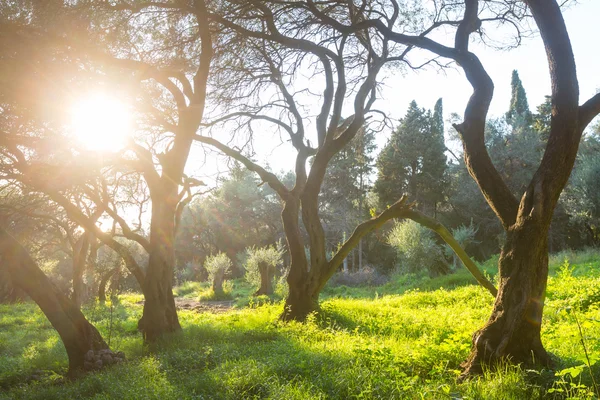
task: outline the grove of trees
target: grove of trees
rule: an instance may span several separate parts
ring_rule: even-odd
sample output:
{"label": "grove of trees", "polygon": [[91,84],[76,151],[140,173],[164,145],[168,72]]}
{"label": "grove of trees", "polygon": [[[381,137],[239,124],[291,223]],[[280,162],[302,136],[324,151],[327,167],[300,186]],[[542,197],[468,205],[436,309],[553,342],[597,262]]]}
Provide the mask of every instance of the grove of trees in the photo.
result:
{"label": "grove of trees", "polygon": [[[400,263],[411,273],[419,272],[418,261],[429,275],[451,273],[459,259],[496,298],[489,320],[474,334],[471,354],[462,367],[466,377],[500,361],[544,365],[552,363],[540,337],[550,251],[599,245],[600,128],[591,123],[600,112],[600,94],[581,101],[573,51],[559,2],[555,0],[492,1],[302,1],[114,0],[41,1],[17,0],[0,6],[0,301],[18,301],[28,297],[37,303],[59,334],[68,353],[70,374],[100,367],[89,363],[102,355],[118,358],[82,311],[81,305],[97,297],[103,301],[109,281],[142,293],[145,305],[137,326],[147,344],[181,330],[172,286],[189,280],[210,279],[215,293],[222,292],[225,277],[255,276],[256,295],[272,295],[275,274],[284,269],[288,288],[280,320],[302,322],[320,309],[319,296],[334,274],[361,271],[368,266],[386,275]],[[472,46],[478,36],[487,47],[486,35],[507,24],[519,43],[534,24],[545,46],[551,83],[546,101],[532,112],[518,71],[512,72],[510,103],[504,116],[488,116],[495,85]],[[473,90],[462,116],[455,115],[445,124],[443,98],[427,110],[414,102],[390,116],[377,109],[386,75],[424,70],[458,67]],[[76,139],[68,115],[69,104],[89,90],[111,92],[126,103],[133,123],[124,145],[104,151],[87,148]],[[277,172],[261,159],[261,150],[275,142],[290,149],[289,171]],[[499,252],[497,289],[478,271],[471,258],[482,260]],[[197,173],[206,157],[216,157],[229,172],[212,182]],[[377,155],[376,141],[385,135],[390,137]]]}

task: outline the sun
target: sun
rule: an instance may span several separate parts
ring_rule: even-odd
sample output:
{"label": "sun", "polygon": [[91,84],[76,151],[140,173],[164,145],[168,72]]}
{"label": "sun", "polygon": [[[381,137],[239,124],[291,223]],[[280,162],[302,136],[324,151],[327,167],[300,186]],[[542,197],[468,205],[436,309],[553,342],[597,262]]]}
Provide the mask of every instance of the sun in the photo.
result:
{"label": "sun", "polygon": [[117,99],[106,94],[97,93],[84,98],[73,105],[71,109],[71,127],[77,141],[87,149],[97,151],[116,151],[124,147],[128,138],[132,133],[132,122],[131,113],[126,104]]}

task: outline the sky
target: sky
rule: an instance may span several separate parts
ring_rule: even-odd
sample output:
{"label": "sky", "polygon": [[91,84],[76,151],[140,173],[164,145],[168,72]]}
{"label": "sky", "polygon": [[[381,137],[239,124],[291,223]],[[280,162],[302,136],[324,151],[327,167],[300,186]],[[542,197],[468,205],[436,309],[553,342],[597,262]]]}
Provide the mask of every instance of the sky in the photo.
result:
{"label": "sky", "polygon": [[[479,57],[495,84],[495,91],[489,114],[498,116],[507,111],[510,101],[510,83],[512,70],[517,70],[525,88],[532,111],[544,101],[544,96],[550,94],[550,80],[545,51],[541,38],[537,35],[532,38],[525,39],[519,48],[508,51],[497,51],[472,44],[471,49]],[[414,99],[421,107],[432,108],[438,98],[444,98],[445,114],[456,112],[462,115],[465,106],[471,93],[471,89],[461,70],[456,69],[447,71],[446,76],[430,71],[415,73],[387,82],[390,87],[399,88],[383,101],[393,108],[398,108],[401,115],[406,110],[410,101]],[[592,33],[597,29],[598,19],[600,15],[600,0],[582,0],[580,4],[565,11],[564,16],[576,59],[582,102],[596,93],[600,88],[600,47],[597,43],[598,35]]]}
{"label": "sky", "polygon": [[[494,50],[474,43],[470,48],[479,57],[495,84],[494,96],[490,109],[489,117],[499,117],[508,110],[511,92],[510,83],[512,71],[517,69],[525,89],[531,110],[535,112],[537,106],[544,101],[544,96],[551,94],[550,81],[546,55],[542,41],[538,34],[524,40],[519,48],[507,51]],[[447,120],[451,113],[463,114],[465,106],[471,94],[472,90],[460,68],[454,67],[441,73],[432,69],[424,71],[399,74],[388,73],[385,79],[381,97],[373,107],[384,111],[395,120],[403,116],[412,100],[416,101],[420,107],[432,109],[438,98],[443,98],[444,113]],[[580,89],[580,102],[583,103],[600,89],[600,47],[597,43],[598,34],[594,34],[597,28],[600,11],[600,0],[580,0],[579,4],[564,11],[564,16],[576,59]],[[257,160],[270,166],[275,172],[292,170],[294,165],[295,151],[289,144],[280,145],[271,139],[256,141]],[[204,163],[204,157],[201,150],[197,147],[190,158],[189,168],[194,175],[205,175],[208,180],[225,172],[226,168],[221,162],[210,158]],[[380,151],[392,131],[378,133],[376,141]]]}

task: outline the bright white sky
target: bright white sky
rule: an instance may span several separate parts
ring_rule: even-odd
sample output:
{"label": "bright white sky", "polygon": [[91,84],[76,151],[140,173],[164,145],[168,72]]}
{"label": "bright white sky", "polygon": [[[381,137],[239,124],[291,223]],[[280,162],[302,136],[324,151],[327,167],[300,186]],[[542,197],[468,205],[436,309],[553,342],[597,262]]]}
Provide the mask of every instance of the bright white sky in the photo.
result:
{"label": "bright white sky", "polygon": [[[525,39],[521,47],[510,51],[499,51],[474,45],[470,48],[478,55],[495,84],[495,93],[489,116],[499,116],[507,111],[510,100],[510,83],[512,70],[517,69],[526,91],[531,110],[535,111],[537,106],[544,101],[544,96],[550,94],[550,82],[546,56],[541,38],[537,36],[530,39]],[[411,71],[404,76],[398,74],[385,80],[386,88],[382,91],[383,98],[375,104],[375,108],[385,111],[391,118],[398,119],[404,115],[410,101],[415,100],[420,107],[432,109],[437,99],[443,97],[445,118],[452,113],[462,114],[472,90],[460,69],[456,68],[442,73],[431,70],[416,73]],[[565,11],[564,15],[576,58],[582,103],[600,90],[600,48],[597,44],[598,20],[600,13],[600,0],[581,0],[580,4]],[[284,145],[274,148],[278,144],[271,139],[256,143],[255,148],[258,153],[258,159],[264,166],[268,163],[275,172],[294,169],[295,152],[290,145]],[[210,159],[207,164],[203,163],[204,157],[197,147],[191,155],[188,167],[188,173],[198,176],[208,175],[215,176],[217,169],[224,173],[226,169],[216,161]],[[384,145],[391,132],[382,132],[377,139],[379,149]]]}

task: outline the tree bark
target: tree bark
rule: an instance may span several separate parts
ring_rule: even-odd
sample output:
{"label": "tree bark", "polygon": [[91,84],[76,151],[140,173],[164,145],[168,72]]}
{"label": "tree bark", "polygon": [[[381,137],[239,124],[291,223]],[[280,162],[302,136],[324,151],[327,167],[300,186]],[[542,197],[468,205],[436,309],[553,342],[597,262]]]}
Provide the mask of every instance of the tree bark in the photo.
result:
{"label": "tree bark", "polygon": [[93,352],[108,349],[108,345],[94,326],[90,324],[78,308],[64,295],[56,288],[39,268],[23,247],[8,233],[0,227],[0,255],[1,259],[0,266],[8,271],[14,284],[24,290],[37,304],[59,334],[67,352],[69,363],[69,376],[75,376],[78,372],[83,370],[86,356],[90,350]]}
{"label": "tree bark", "polygon": [[506,359],[516,363],[550,365],[550,359],[541,342],[540,330],[548,271],[548,232],[556,204],[573,167],[582,132],[586,124],[581,121],[580,110],[585,115],[589,102],[579,107],[579,90],[573,53],[560,8],[556,1],[538,0],[526,0],[542,36],[547,53],[552,84],[552,106],[551,129],[546,150],[540,165],[520,202],[514,223],[505,227],[507,238],[499,259],[500,286],[492,314],[485,326],[474,335],[472,353],[465,363],[463,376],[480,372],[482,364],[491,364],[500,359]]}
{"label": "tree bark", "polygon": [[213,293],[217,296],[221,296],[224,294],[223,283],[224,283],[225,271],[224,269],[218,269],[215,273],[213,278],[212,287]]}
{"label": "tree bark", "polygon": [[476,332],[473,337],[473,347],[471,355],[462,365],[464,369],[463,376],[482,373],[482,365],[494,365],[503,360],[508,360],[529,365],[537,365],[549,366],[551,362],[550,357],[542,345],[540,333],[548,270],[548,250],[547,229],[538,223],[530,221],[508,232],[507,240],[502,250],[499,263],[500,285],[492,313],[485,326]]}
{"label": "tree bark", "polygon": [[76,307],[80,308],[85,294],[85,285],[83,279],[83,275],[85,270],[88,252],[90,245],[90,235],[88,232],[84,232],[80,239],[77,242],[73,254],[72,282],[73,290],[71,299]]}
{"label": "tree bark", "polygon": [[319,310],[319,300],[318,302],[319,293],[314,291],[310,284],[296,280],[292,282],[288,279],[289,291],[285,304],[283,312],[280,317],[281,320],[286,321],[295,321],[304,322],[310,314]]}
{"label": "tree bark", "polygon": [[310,286],[309,277],[309,267],[301,235],[299,224],[299,199],[290,195],[285,202],[282,214],[282,219],[288,245],[290,256],[290,270],[287,279],[289,291],[280,319],[284,321],[296,320],[297,321],[304,321],[309,314],[318,310],[318,294],[315,296]]}
{"label": "tree bark", "polygon": [[273,295],[273,287],[272,283],[273,281],[275,269],[271,266],[264,262],[259,262],[258,267],[261,282],[260,287],[254,294],[254,296],[265,295]]}
{"label": "tree bark", "polygon": [[138,329],[143,333],[145,342],[153,342],[165,333],[175,332],[181,329],[178,318],[172,289],[175,258],[174,251],[176,202],[171,195],[164,198],[153,197],[150,241],[151,248],[146,276],[143,287],[143,291],[145,299],[142,318],[138,321]]}
{"label": "tree bark", "polygon": [[95,274],[97,265],[99,243],[95,236],[92,234],[90,242],[90,249],[88,259],[88,266],[86,275],[89,286],[87,299],[93,299],[94,294],[98,292],[97,286],[97,282],[95,278]]}
{"label": "tree bark", "polygon": [[98,288],[98,298],[100,303],[105,303],[106,301],[106,287],[108,283],[108,282],[113,275],[117,273],[120,273],[120,267],[118,266],[110,270],[101,277]]}

